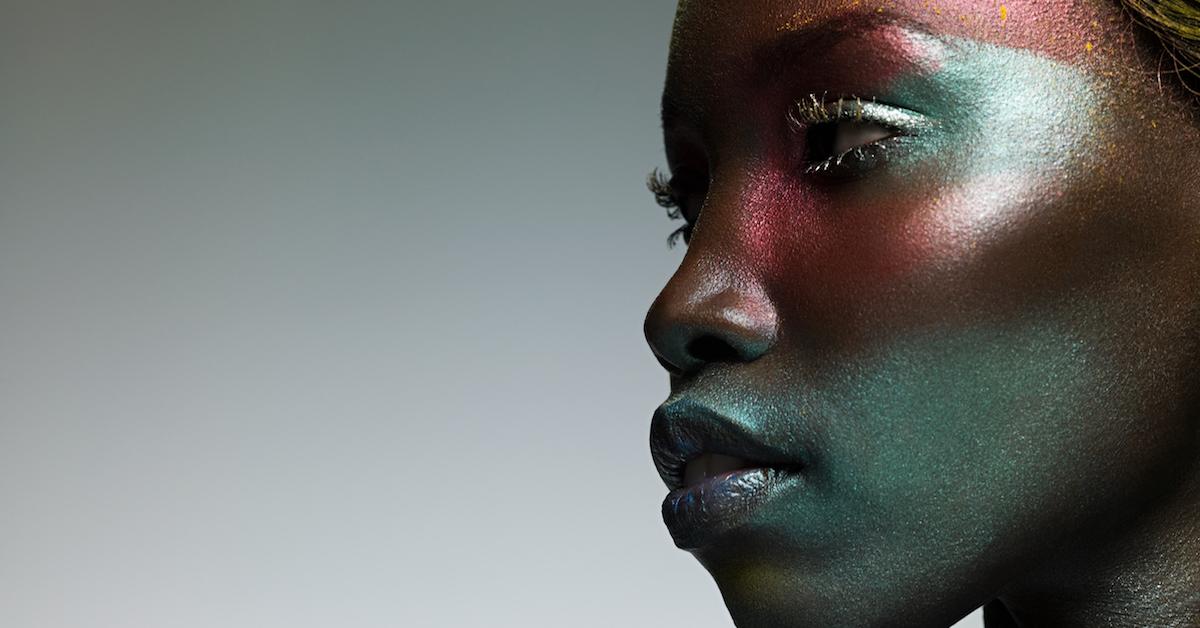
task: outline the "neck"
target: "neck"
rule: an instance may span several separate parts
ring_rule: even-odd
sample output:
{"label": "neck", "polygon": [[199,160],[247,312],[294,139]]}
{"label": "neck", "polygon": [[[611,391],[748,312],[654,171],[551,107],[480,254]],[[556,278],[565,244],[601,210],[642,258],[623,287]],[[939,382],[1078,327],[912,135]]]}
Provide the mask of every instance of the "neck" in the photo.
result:
{"label": "neck", "polygon": [[[1196,522],[1200,499],[1200,484],[1194,472],[1181,486],[1158,502],[1157,506],[1106,539],[1065,551],[1032,577],[1008,588],[999,598],[1017,626],[1121,626],[1128,625],[1191,626],[1200,625],[1200,523]],[[987,621],[989,628],[1010,625],[998,616]]]}

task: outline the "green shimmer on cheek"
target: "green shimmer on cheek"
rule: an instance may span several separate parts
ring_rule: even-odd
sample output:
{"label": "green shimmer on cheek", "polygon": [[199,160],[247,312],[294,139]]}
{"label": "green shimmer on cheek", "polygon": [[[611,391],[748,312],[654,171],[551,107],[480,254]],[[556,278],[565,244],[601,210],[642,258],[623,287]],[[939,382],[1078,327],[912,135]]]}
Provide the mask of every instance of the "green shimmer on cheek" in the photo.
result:
{"label": "green shimmer on cheek", "polygon": [[[1105,413],[1096,394],[1119,376],[1089,344],[1050,316],[1018,327],[988,326],[907,336],[838,368],[822,385],[799,401],[798,414],[816,418],[820,454],[802,496],[772,506],[758,525],[781,542],[768,552],[750,552],[756,558],[709,566],[729,599],[792,600],[801,608],[806,594],[827,604],[846,589],[869,599],[914,598],[931,579],[969,582],[989,566],[988,554],[997,543],[1011,541],[1063,514],[1064,505],[1053,488],[1077,484],[1095,443],[1106,438],[1086,422]],[[796,403],[793,391],[778,391],[777,404]],[[831,609],[834,616],[862,612],[848,599],[846,609]],[[774,609],[785,614],[787,604]]]}
{"label": "green shimmer on cheek", "polygon": [[[984,486],[1004,488],[1015,473],[1050,472],[1071,455],[1078,428],[1071,416],[1081,412],[1098,386],[1112,376],[1101,360],[1089,354],[1086,342],[1051,319],[1031,319],[1022,327],[991,326],[947,332],[942,330],[899,340],[874,356],[855,365],[824,398],[837,400],[830,409],[834,415],[859,419],[838,431],[844,441],[832,446],[844,451],[840,460],[830,456],[830,473],[859,487],[845,503],[880,533],[899,520],[875,520],[871,513],[902,510],[908,506],[928,512],[929,498],[946,505],[969,504],[975,497],[966,493]],[[953,525],[905,531],[923,535],[936,532],[945,541],[963,541],[972,531]],[[987,525],[974,517],[971,526]],[[989,483],[963,483],[968,478]],[[1015,495],[992,496],[1006,501]]]}

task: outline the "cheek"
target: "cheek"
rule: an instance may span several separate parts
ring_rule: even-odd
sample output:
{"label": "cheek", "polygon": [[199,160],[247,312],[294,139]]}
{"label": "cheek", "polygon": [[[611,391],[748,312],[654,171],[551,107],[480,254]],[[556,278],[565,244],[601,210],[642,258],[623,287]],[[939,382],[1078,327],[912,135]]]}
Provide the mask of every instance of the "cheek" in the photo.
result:
{"label": "cheek", "polygon": [[1066,533],[1140,510],[1136,504],[1170,485],[1171,472],[1196,457],[1189,410],[1193,404],[1195,341],[1168,333],[1147,339],[1116,326],[1098,331],[1081,312],[1045,311],[1035,316],[976,324],[970,328],[937,328],[883,345],[844,364],[822,396],[830,405],[821,415],[842,418],[823,427],[824,477],[839,507],[863,523],[862,536],[883,538],[896,547],[937,547],[948,538],[962,547],[985,553],[991,540],[1002,538],[1031,552],[1041,546],[1041,535]]}
{"label": "cheek", "polygon": [[972,320],[1031,316],[1044,309],[1080,305],[1079,296],[1098,296],[1128,283],[1137,284],[1170,253],[1162,249],[1160,235],[1172,226],[1166,215],[1130,212],[1127,203],[1136,202],[1126,193],[1099,197],[1090,176],[1082,171],[1047,177],[1032,168],[993,175],[977,174],[964,184],[910,201],[910,210],[900,212],[902,218],[886,228],[859,232],[873,235],[872,249],[856,257],[862,281],[880,291],[879,310],[894,319],[905,312],[914,326],[970,324]]}
{"label": "cheek", "polygon": [[1072,197],[1057,180],[1031,174],[1011,173],[993,175],[981,174],[955,187],[928,190],[898,189],[892,195],[877,193],[848,202],[844,197],[835,203],[814,194],[789,200],[786,210],[773,214],[786,194],[764,194],[747,202],[754,216],[741,232],[743,250],[749,250],[772,286],[782,317],[822,338],[828,351],[852,351],[864,343],[938,327],[969,327],[980,321],[1030,313],[1087,289],[1106,290],[1117,274],[1153,264],[1139,235],[1151,233],[1162,225],[1132,224],[1129,216],[1118,210],[1108,215],[1085,198]]}
{"label": "cheek", "polygon": [[933,209],[915,207],[905,218],[863,240],[862,254],[841,256],[851,273],[842,289],[843,311],[868,313],[828,318],[842,321],[842,337],[860,340],[846,345],[819,396],[830,404],[816,415],[843,418],[825,426],[829,485],[858,487],[854,492],[835,490],[842,508],[863,519],[862,535],[882,537],[895,547],[923,548],[952,541],[965,551],[984,552],[999,537],[1028,553],[1044,546],[1047,533],[1064,534],[1138,510],[1142,501],[1170,484],[1173,472],[1196,457],[1190,411],[1195,403],[1200,274],[1195,247],[1200,238],[1195,209],[1168,203],[1146,203],[1149,171],[1118,178],[1087,178],[1080,169],[1073,179],[981,175],[934,198]]}

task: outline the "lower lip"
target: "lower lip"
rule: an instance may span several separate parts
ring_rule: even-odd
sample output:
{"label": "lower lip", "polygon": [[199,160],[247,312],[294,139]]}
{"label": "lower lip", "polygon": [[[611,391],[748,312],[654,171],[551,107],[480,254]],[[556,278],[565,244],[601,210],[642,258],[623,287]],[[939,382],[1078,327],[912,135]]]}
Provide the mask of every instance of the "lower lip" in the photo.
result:
{"label": "lower lip", "polygon": [[795,471],[773,468],[754,468],[726,472],[706,479],[700,483],[675,490],[668,494],[662,506],[664,520],[677,546],[683,549],[698,549],[713,542],[720,536],[744,525],[771,496],[781,491],[786,481],[798,475]]}

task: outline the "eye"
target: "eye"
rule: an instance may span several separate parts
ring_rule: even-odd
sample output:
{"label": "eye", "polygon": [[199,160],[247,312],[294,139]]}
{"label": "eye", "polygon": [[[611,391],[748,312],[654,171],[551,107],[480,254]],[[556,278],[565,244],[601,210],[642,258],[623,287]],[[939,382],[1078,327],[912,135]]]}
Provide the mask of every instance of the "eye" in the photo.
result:
{"label": "eye", "polygon": [[810,162],[820,162],[849,152],[856,148],[869,145],[898,134],[895,130],[873,122],[865,121],[841,120],[813,125],[808,131],[806,140]]}
{"label": "eye", "polygon": [[842,98],[832,101],[811,94],[807,99],[797,102],[788,117],[790,124],[804,137],[805,157],[805,173],[835,175],[860,174],[882,160],[887,150],[904,138],[918,133],[929,125],[928,119],[914,112],[856,97]]}

